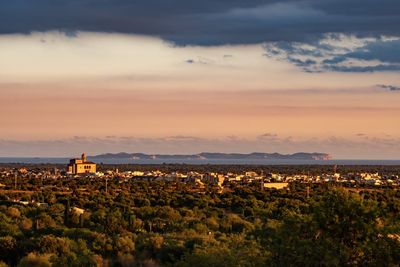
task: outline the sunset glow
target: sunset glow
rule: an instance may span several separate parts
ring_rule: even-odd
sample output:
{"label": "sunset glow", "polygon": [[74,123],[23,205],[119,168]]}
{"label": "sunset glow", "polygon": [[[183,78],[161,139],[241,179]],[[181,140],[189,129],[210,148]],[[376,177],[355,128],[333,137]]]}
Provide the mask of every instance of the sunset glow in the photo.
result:
{"label": "sunset glow", "polygon": [[[205,44],[197,41],[182,43],[172,38],[144,32],[111,33],[105,30],[86,31],[85,27],[72,32],[50,29],[41,31],[33,30],[23,34],[17,30],[0,34],[0,143],[0,156],[23,156],[21,147],[29,148],[26,156],[68,156],[81,146],[89,153],[129,151],[143,152],[196,153],[204,151],[247,152],[259,151],[292,153],[299,151],[311,152],[318,151],[330,153],[336,158],[372,158],[393,159],[400,155],[400,89],[400,75],[394,64],[398,54],[384,63],[383,59],[351,56],[372,44],[377,48],[379,41],[392,49],[398,48],[399,38],[394,34],[360,37],[353,33],[341,33],[335,37],[328,31],[317,43],[309,44],[300,40],[290,42],[285,46],[275,40],[255,41],[224,41]],[[291,5],[274,7],[229,9],[228,16],[263,16],[276,9],[292,12],[306,9],[293,9]],[[317,56],[303,51],[318,51],[324,56]],[[79,145],[71,145],[78,137]]]}

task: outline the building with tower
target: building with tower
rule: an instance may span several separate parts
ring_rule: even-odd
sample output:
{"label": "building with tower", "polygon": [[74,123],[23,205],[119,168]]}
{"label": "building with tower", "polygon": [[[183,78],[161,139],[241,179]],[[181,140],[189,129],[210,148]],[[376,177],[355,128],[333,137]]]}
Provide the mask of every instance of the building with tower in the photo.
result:
{"label": "building with tower", "polygon": [[67,167],[67,172],[70,174],[83,174],[96,173],[96,163],[88,161],[87,160],[85,153],[83,153],[80,159],[71,159],[70,162]]}

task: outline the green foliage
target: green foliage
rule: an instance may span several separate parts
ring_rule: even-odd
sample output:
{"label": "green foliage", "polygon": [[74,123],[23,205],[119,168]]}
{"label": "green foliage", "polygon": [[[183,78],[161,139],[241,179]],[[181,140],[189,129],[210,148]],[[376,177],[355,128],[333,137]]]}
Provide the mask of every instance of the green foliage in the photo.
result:
{"label": "green foliage", "polygon": [[[312,185],[311,196],[307,198],[306,185],[299,183],[291,183],[288,190],[260,189],[258,184],[252,185],[233,184],[223,194],[211,187],[201,191],[195,190],[188,184],[165,182],[109,179],[107,195],[104,189],[104,181],[97,178],[80,179],[52,181],[53,185],[72,189],[69,193],[46,190],[38,191],[28,196],[12,196],[47,201],[49,206],[40,207],[34,204],[24,205],[9,200],[3,195],[0,207],[0,261],[11,266],[212,266],[396,266],[400,261],[400,192],[388,189],[352,192],[325,185]],[[25,186],[30,189],[41,184],[30,178]]]}
{"label": "green foliage", "polygon": [[373,265],[378,263],[391,265],[399,262],[400,258],[398,253],[400,246],[399,240],[388,235],[387,226],[380,224],[378,203],[374,201],[363,201],[356,195],[340,190],[331,190],[323,194],[321,198],[310,203],[310,211],[305,214],[290,212],[283,214],[280,224],[266,227],[269,237],[265,240],[272,254],[269,260],[270,265],[285,266],[315,266],[322,262],[328,266],[358,266]]}
{"label": "green foliage", "polygon": [[18,267],[51,267],[52,265],[50,261],[50,256],[52,255],[40,255],[32,253],[29,253],[28,255],[22,258],[18,265]]}
{"label": "green foliage", "polygon": [[185,267],[208,266],[213,267],[224,266],[228,267],[233,266],[247,267],[254,266],[265,266],[267,255],[263,248],[253,240],[247,240],[241,235],[234,235],[228,238],[224,238],[211,245],[196,246],[196,248],[190,253],[185,254],[180,261],[176,262],[174,266]]}

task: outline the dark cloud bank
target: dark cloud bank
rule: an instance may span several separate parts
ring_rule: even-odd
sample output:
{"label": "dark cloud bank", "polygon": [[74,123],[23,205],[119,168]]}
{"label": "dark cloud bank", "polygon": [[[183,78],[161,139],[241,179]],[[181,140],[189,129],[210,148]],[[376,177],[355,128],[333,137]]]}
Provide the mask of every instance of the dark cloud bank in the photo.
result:
{"label": "dark cloud bank", "polygon": [[[12,1],[0,1],[0,33],[28,33],[34,31],[60,30],[70,33],[77,31],[88,31],[130,33],[159,36],[178,45],[206,45],[268,43],[274,42],[287,56],[280,56],[307,71],[400,71],[400,41],[389,42],[380,40],[382,36],[400,36],[400,1],[396,0],[264,0],[152,0],[141,1],[119,0],[14,0]],[[377,42],[368,43],[363,49],[345,52],[322,59],[315,54],[311,57],[307,54],[302,59],[303,54],[291,45],[296,42],[312,44],[317,50],[321,48],[319,42],[327,33],[350,35],[376,38]],[[350,59],[378,60],[382,62],[373,65],[357,66],[342,64],[345,60]]]}
{"label": "dark cloud bank", "polygon": [[148,0],[144,1],[116,0],[15,0],[11,1],[0,1],[0,33],[24,33],[34,31],[60,30],[73,31],[79,30],[130,33],[157,35],[180,44],[201,44],[206,45],[217,44],[258,43],[268,41],[300,41],[313,40],[328,32],[351,34],[362,36],[400,35],[400,1],[396,0],[279,0],[202,0]]}

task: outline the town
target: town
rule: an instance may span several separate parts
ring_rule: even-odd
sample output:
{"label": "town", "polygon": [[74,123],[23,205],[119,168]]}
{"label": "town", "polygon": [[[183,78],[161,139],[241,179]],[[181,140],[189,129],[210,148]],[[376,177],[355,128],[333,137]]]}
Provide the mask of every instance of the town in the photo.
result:
{"label": "town", "polygon": [[241,171],[232,171],[229,166],[219,165],[220,171],[207,171],[213,166],[179,165],[164,166],[116,165],[101,165],[88,161],[84,153],[80,159],[72,159],[65,169],[58,165],[37,165],[25,166],[6,164],[0,167],[0,190],[20,190],[24,185],[20,183],[25,180],[38,180],[42,183],[47,180],[95,179],[107,181],[115,179],[122,182],[139,180],[173,182],[177,182],[190,185],[198,190],[205,189],[209,186],[218,186],[220,192],[227,191],[232,184],[241,185],[256,184],[263,188],[285,189],[289,183],[295,183],[317,184],[330,183],[351,188],[397,188],[400,184],[400,171],[395,168],[382,174],[377,171],[355,171],[348,167],[344,173],[339,172],[340,166],[325,166],[321,168],[314,166],[318,170],[311,172],[302,170],[297,173],[292,170],[297,168],[275,166],[276,172],[265,170],[259,166],[234,166]]}

